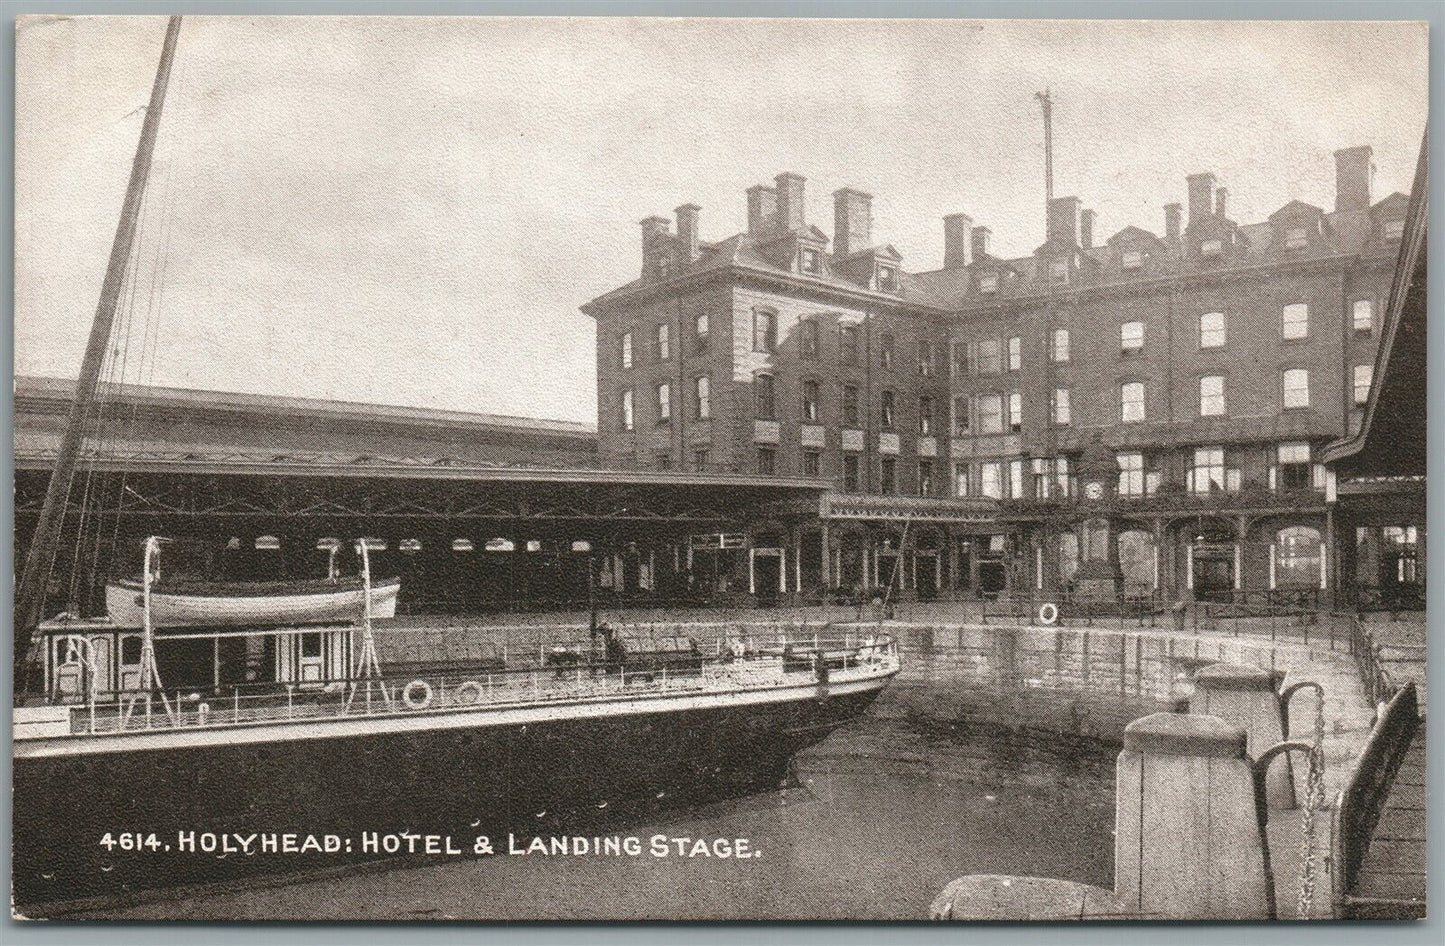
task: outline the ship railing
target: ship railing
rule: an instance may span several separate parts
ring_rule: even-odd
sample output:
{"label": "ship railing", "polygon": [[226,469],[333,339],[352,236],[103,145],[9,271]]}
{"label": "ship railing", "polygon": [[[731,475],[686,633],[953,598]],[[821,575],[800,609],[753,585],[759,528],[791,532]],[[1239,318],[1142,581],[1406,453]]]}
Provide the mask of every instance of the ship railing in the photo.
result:
{"label": "ship railing", "polygon": [[74,707],[70,731],[79,734],[127,733],[257,723],[459,711],[691,693],[721,693],[873,677],[898,670],[898,648],[893,637],[858,635],[856,639],[840,636],[792,641],[769,639],[739,653],[729,652],[689,665],[627,663],[581,663],[473,673],[346,678],[326,681],[235,685],[201,690],[131,691],[118,694],[116,700]]}

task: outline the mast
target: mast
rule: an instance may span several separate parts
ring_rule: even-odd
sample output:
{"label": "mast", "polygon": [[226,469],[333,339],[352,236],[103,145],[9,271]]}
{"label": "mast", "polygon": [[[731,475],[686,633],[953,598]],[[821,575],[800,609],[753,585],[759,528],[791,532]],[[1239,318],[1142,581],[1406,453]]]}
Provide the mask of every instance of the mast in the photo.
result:
{"label": "mast", "polygon": [[1047,88],[1042,93],[1035,93],[1035,97],[1040,103],[1042,108],[1044,128],[1046,210],[1045,219],[1047,223],[1048,208],[1052,201],[1053,195],[1052,152],[1052,127],[1051,116],[1052,102],[1050,92]]}
{"label": "mast", "polygon": [[169,20],[161,54],[99,300],[61,442],[16,593],[14,658],[17,693],[31,663],[29,659],[34,635],[43,616],[50,565],[63,523],[72,479],[82,443],[84,420],[93,405],[122,289],[126,267],[132,253],[142,199],[149,176],[157,133],[182,18],[173,15]]}

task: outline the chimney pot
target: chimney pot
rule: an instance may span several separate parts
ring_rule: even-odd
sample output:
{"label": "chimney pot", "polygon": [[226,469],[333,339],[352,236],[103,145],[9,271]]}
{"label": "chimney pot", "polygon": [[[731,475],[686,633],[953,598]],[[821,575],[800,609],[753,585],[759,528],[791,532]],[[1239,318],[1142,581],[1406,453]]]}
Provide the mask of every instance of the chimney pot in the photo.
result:
{"label": "chimney pot", "polygon": [[1187,184],[1189,223],[1191,227],[1197,222],[1211,216],[1213,209],[1213,198],[1215,187],[1215,175],[1206,172],[1187,176],[1186,180]]}
{"label": "chimney pot", "polygon": [[804,191],[805,177],[789,172],[783,172],[775,177],[775,186],[779,226],[786,231],[794,231],[802,229],[805,224],[804,201]]}
{"label": "chimney pot", "polygon": [[762,185],[755,185],[747,189],[748,223],[748,233],[757,237],[770,227],[777,208],[777,192],[772,188]]}
{"label": "chimney pot", "polygon": [[1093,209],[1081,211],[1080,220],[1080,242],[1083,249],[1093,249],[1094,229],[1096,213]]}
{"label": "chimney pot", "polygon": [[1079,218],[1080,200],[1074,196],[1053,198],[1048,204],[1047,235],[1048,242],[1058,242],[1070,247],[1079,246]]}
{"label": "chimney pot", "polygon": [[951,269],[968,266],[968,253],[973,220],[966,214],[958,213],[943,217],[944,231],[944,268]]}
{"label": "chimney pot", "polygon": [[1181,229],[1182,206],[1177,202],[1164,205],[1165,221],[1165,234],[1167,240],[1176,242],[1180,239]]}
{"label": "chimney pot", "polygon": [[1335,151],[1336,167],[1336,194],[1335,211],[1340,212],[1347,211],[1368,210],[1370,206],[1373,174],[1375,169],[1372,160],[1372,149],[1368,144]]}
{"label": "chimney pot", "polygon": [[834,192],[834,252],[837,257],[844,257],[871,245],[871,195],[852,188],[843,188]]}
{"label": "chimney pot", "polygon": [[981,226],[973,228],[970,235],[971,253],[972,262],[976,263],[987,259],[990,255],[990,241],[991,231],[986,227]]}
{"label": "chimney pot", "polygon": [[697,205],[688,203],[680,206],[675,209],[678,236],[688,261],[695,260],[699,253],[699,235],[698,228],[699,216],[701,208]]}

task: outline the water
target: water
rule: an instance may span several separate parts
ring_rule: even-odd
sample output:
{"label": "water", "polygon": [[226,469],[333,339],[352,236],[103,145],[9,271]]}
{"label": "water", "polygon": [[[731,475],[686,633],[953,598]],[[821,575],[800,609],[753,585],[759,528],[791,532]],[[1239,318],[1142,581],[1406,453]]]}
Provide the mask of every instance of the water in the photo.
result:
{"label": "water", "polygon": [[[339,875],[184,893],[87,915],[124,919],[315,919],[319,920],[566,919],[926,919],[929,903],[949,880],[968,873],[1042,874],[1103,886],[1112,886],[1113,750],[1096,744],[1055,742],[956,724],[909,721],[872,714],[797,757],[796,787],[612,828],[618,834],[640,838],[642,856],[498,856],[344,872]],[[760,855],[746,860],[702,856],[657,858],[647,854],[652,836],[744,840]]]}

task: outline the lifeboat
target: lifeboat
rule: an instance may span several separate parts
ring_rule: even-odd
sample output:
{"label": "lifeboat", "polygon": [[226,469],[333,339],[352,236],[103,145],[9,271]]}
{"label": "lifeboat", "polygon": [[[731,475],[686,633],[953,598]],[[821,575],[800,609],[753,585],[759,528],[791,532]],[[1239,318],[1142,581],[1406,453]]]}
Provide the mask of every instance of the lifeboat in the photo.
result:
{"label": "lifeboat", "polygon": [[[184,580],[155,581],[150,588],[152,627],[256,626],[260,625],[283,626],[333,623],[352,620],[362,613],[364,589],[360,576],[312,580],[261,582],[219,582]],[[106,583],[106,610],[114,626],[141,627],[144,623],[144,592],[141,581],[124,579]],[[374,580],[371,584],[371,616],[375,619],[393,618],[396,610],[400,578]]]}

